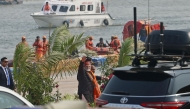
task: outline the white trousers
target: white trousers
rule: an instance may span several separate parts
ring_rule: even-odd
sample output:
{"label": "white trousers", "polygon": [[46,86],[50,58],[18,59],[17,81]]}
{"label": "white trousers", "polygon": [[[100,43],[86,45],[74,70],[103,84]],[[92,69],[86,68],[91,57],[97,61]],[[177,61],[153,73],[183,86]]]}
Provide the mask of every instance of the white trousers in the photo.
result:
{"label": "white trousers", "polygon": [[48,11],[44,11],[44,14],[48,14],[49,15],[50,14],[50,10]]}

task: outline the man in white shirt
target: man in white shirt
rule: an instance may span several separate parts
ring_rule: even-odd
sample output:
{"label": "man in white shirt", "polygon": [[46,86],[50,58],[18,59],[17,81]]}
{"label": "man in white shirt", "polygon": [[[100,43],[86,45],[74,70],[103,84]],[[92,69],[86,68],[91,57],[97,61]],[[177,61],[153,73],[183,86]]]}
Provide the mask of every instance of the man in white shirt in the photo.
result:
{"label": "man in white shirt", "polygon": [[15,87],[14,84],[11,72],[9,68],[8,67],[8,59],[5,57],[1,58],[0,75],[0,86],[6,87],[12,90],[14,90]]}

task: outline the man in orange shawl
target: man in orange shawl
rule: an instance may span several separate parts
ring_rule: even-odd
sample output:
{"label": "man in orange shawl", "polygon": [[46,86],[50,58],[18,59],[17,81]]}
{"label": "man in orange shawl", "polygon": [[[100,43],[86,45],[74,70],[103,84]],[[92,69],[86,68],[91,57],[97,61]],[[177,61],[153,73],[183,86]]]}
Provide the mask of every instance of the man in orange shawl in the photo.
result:
{"label": "man in orange shawl", "polygon": [[93,103],[95,99],[99,97],[101,93],[97,82],[93,72],[91,70],[91,58],[83,56],[79,66],[77,77],[77,79],[79,83],[78,87],[78,91],[79,99],[83,99],[82,98],[83,95],[88,103]]}

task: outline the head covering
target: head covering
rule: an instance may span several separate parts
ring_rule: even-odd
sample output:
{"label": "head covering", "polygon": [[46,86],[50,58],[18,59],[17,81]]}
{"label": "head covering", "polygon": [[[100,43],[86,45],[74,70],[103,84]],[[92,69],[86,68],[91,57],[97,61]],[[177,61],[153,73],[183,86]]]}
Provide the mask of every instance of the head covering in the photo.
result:
{"label": "head covering", "polygon": [[22,39],[26,39],[26,37],[24,36],[22,36]]}
{"label": "head covering", "polygon": [[91,61],[85,61],[84,65],[85,64],[86,65],[91,64]]}
{"label": "head covering", "polygon": [[103,41],[103,38],[98,39],[101,41]]}
{"label": "head covering", "polygon": [[91,36],[88,38],[93,40],[93,37]]}
{"label": "head covering", "polygon": [[115,39],[119,38],[117,37],[119,36],[114,36]]}
{"label": "head covering", "polygon": [[46,36],[43,36],[43,38],[46,38]]}
{"label": "head covering", "polygon": [[38,35],[36,38],[40,38]]}
{"label": "head covering", "polygon": [[111,38],[114,38],[114,35],[112,35]]}

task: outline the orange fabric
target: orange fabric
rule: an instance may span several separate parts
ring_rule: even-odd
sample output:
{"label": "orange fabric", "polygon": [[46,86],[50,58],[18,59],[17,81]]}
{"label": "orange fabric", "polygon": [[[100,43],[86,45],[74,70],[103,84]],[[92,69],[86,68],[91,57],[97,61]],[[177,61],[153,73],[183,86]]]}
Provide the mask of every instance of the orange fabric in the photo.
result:
{"label": "orange fabric", "polygon": [[101,11],[105,11],[105,7],[103,6],[101,6]]}
{"label": "orange fabric", "polygon": [[147,31],[148,36],[149,35],[151,31],[152,31],[150,26],[146,25],[145,28]]}
{"label": "orange fabric", "polygon": [[45,5],[44,9],[45,11],[49,11],[50,10],[50,6],[49,5]]}
{"label": "orange fabric", "polygon": [[94,90],[93,92],[94,98],[95,101],[97,97],[98,98],[101,94],[101,93],[98,83],[94,74],[92,71],[88,72],[91,76],[89,76],[93,78],[91,78],[94,85]]}
{"label": "orange fabric", "polygon": [[43,55],[45,55],[48,50],[48,46],[49,42],[46,40],[47,41],[43,42]]}
{"label": "orange fabric", "polygon": [[43,51],[36,51],[35,55],[36,53],[36,59],[39,60],[43,55]]}
{"label": "orange fabric", "polygon": [[119,39],[115,39],[115,40],[117,44],[117,48],[121,48],[121,43]]}
{"label": "orange fabric", "polygon": [[87,40],[86,43],[86,49],[92,50],[93,48],[93,42],[89,40]]}
{"label": "orange fabric", "polygon": [[36,55],[37,60],[38,59],[42,57],[43,55],[43,42],[41,41],[37,42],[39,41],[35,41],[33,45],[34,46],[36,47],[36,53],[35,51]]}
{"label": "orange fabric", "polygon": [[115,39],[110,42],[110,47],[114,49],[115,50],[117,50],[117,46],[115,44]]}

